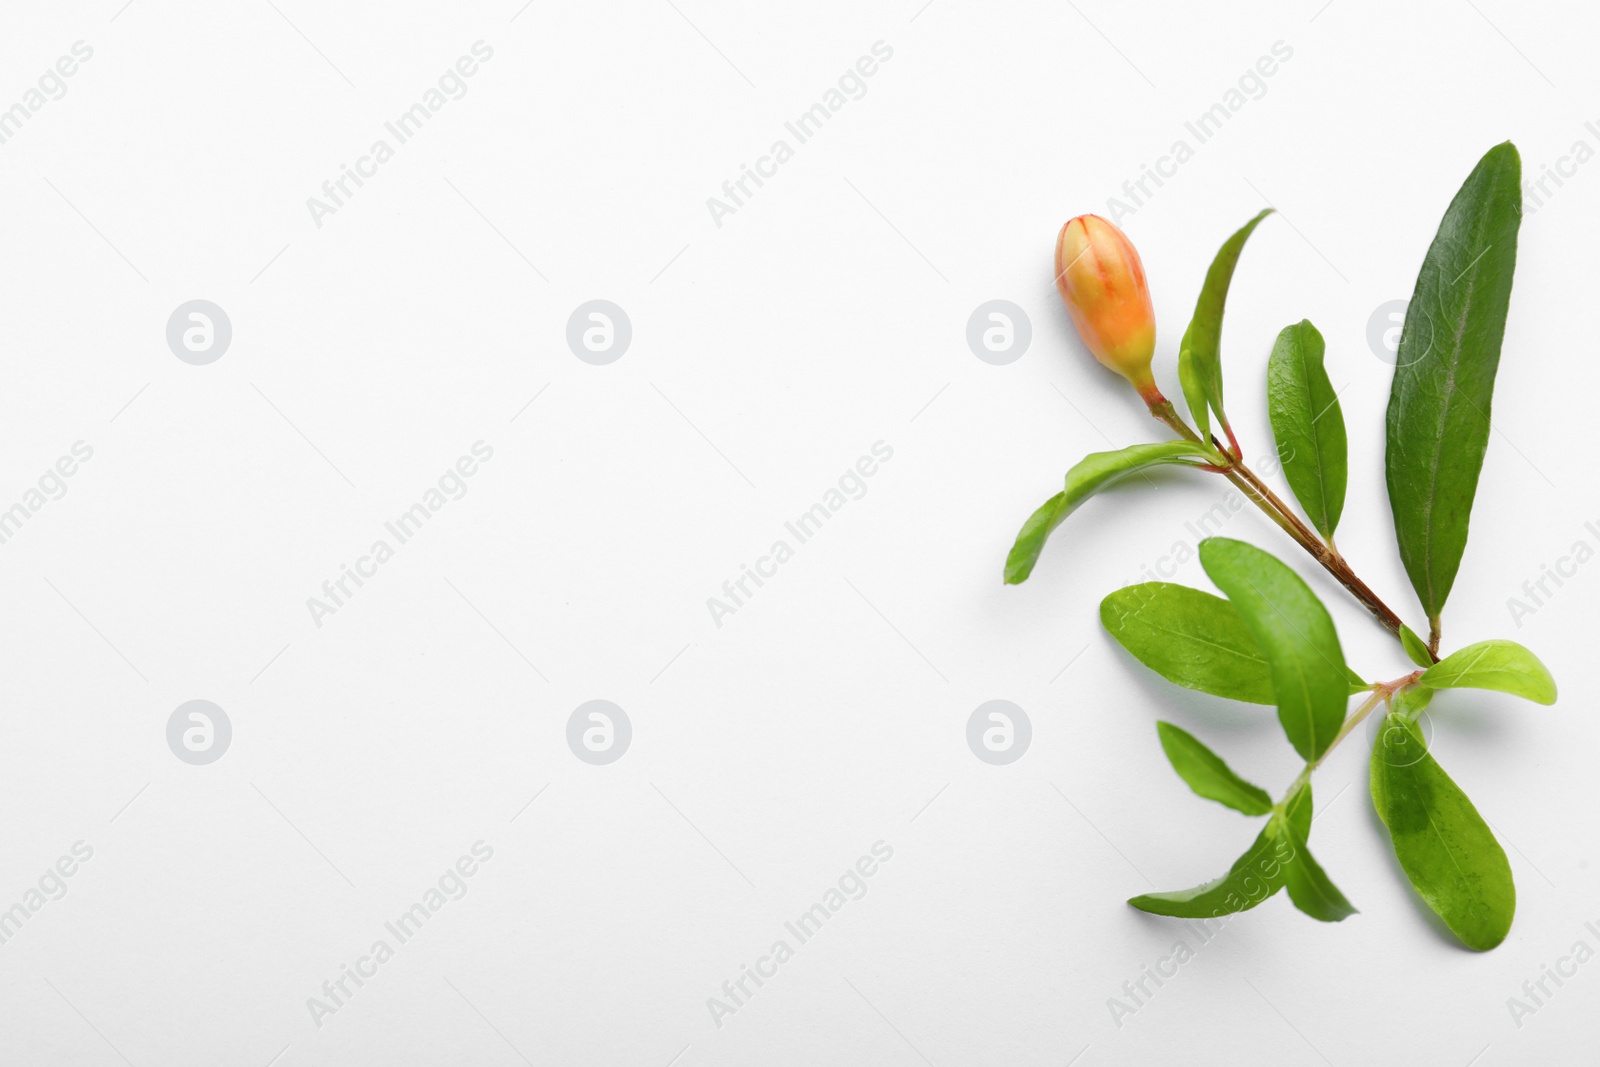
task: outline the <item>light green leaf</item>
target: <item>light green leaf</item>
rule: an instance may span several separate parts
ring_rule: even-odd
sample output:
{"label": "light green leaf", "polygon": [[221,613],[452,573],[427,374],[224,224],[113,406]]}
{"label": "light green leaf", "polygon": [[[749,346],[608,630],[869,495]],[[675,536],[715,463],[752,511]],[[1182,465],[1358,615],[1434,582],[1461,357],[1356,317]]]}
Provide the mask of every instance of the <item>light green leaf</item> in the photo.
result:
{"label": "light green leaf", "polygon": [[1286,479],[1313,526],[1326,538],[1331,539],[1340,517],[1345,497],[1347,477],[1347,439],[1339,401],[1324,367],[1324,340],[1308,319],[1297,324],[1286,327],[1279,334],[1268,363],[1268,403],[1271,422]]}
{"label": "light green leaf", "polygon": [[1216,801],[1247,815],[1263,815],[1273,811],[1271,796],[1258,787],[1242,779],[1205,745],[1192,735],[1173,724],[1164,721],[1157,723],[1158,734],[1164,751],[1175,770],[1198,796]]}
{"label": "light green leaf", "polygon": [[1161,464],[1181,463],[1193,459],[1207,460],[1213,456],[1210,449],[1184,440],[1133,446],[1116,451],[1089,454],[1066,474],[1064,491],[1051,498],[1028,519],[1019,533],[1005,565],[1005,583],[1016,584],[1028,579],[1050,534],[1083,500],[1125,476]]}
{"label": "light green leaf", "polygon": [[1425,685],[1417,684],[1406,687],[1396,694],[1391,701],[1391,713],[1403,717],[1408,721],[1416,721],[1421,714],[1431,703],[1435,690]]}
{"label": "light green leaf", "polygon": [[1237,540],[1213,537],[1200,542],[1199,555],[1205,571],[1236,607],[1271,667],[1279,718],[1290,741],[1305,760],[1314,761],[1326,750],[1344,721],[1349,695],[1349,674],[1331,617],[1312,591],[1294,571],[1264,551]]}
{"label": "light green leaf", "polygon": [[1207,399],[1206,386],[1199,376],[1199,370],[1193,358],[1183,359],[1181,349],[1178,367],[1178,375],[1187,406],[1195,423],[1195,427],[1202,440],[1210,441],[1210,411]]}
{"label": "light green leaf", "polygon": [[1399,635],[1403,647],[1407,655],[1415,665],[1428,669],[1435,662],[1422,638],[1404,624],[1401,624]]}
{"label": "light green leaf", "polygon": [[1430,621],[1436,623],[1452,587],[1467,540],[1470,513],[1489,436],[1492,395],[1511,290],[1522,201],[1520,156],[1509,141],[1486,153],[1451,202],[1421,268],[1401,336],[1387,415],[1386,479],[1402,561]]}
{"label": "light green leaf", "polygon": [[1400,715],[1388,714],[1371,758],[1371,792],[1377,813],[1388,828],[1399,862],[1422,899],[1468,947],[1489,950],[1504,941],[1515,912],[1515,887],[1506,855],[1475,807],[1430,755],[1420,729]]}
{"label": "light green leaf", "polygon": [[1311,791],[1308,783],[1289,802],[1290,817],[1287,821],[1294,852],[1286,864],[1285,883],[1291,900],[1299,910],[1322,922],[1336,922],[1356,913],[1355,909],[1332,882],[1312,855],[1307,844],[1312,804]]}
{"label": "light green leaf", "polygon": [[1153,582],[1129,586],[1109,594],[1100,605],[1100,618],[1107,632],[1143,664],[1174,684],[1230,699],[1266,705],[1275,703],[1269,666],[1256,641],[1235,608],[1226,600],[1206,592],[1171,583]]}
{"label": "light green leaf", "polygon": [[1371,691],[1372,686],[1364,680],[1361,674],[1347,665],[1345,671],[1346,679],[1349,684],[1348,695],[1354,695]]}
{"label": "light green leaf", "polygon": [[1345,671],[1346,680],[1349,684],[1349,695],[1354,695],[1372,690],[1372,686],[1364,680],[1361,674],[1347,665]]}
{"label": "light green leaf", "polygon": [[1244,245],[1255,228],[1274,209],[1268,208],[1256,215],[1222,245],[1209,269],[1197,302],[1194,314],[1180,344],[1179,375],[1190,410],[1197,423],[1208,424],[1203,406],[1208,405],[1224,427],[1229,426],[1223,405],[1223,389],[1220,356],[1220,339],[1226,300],[1232,277]]}
{"label": "light green leaf", "polygon": [[1420,681],[1435,688],[1477,688],[1504,692],[1546,705],[1556,703],[1557,685],[1550,673],[1531,651],[1516,643],[1504,640],[1491,640],[1467,646],[1450,655],[1424,672]]}
{"label": "light green leaf", "polygon": [[1287,861],[1292,858],[1294,847],[1281,820],[1274,818],[1269,821],[1246,852],[1238,859],[1224,876],[1188,890],[1144,894],[1130,899],[1127,903],[1142,911],[1176,917],[1206,918],[1244,911],[1255,907],[1282,888],[1285,880]]}

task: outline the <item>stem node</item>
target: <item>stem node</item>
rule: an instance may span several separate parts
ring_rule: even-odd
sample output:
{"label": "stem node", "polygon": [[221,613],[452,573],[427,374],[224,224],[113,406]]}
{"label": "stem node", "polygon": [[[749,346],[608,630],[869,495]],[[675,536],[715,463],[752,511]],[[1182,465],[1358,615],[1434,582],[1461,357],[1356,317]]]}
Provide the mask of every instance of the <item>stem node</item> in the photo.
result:
{"label": "stem node", "polygon": [[[1210,446],[1217,452],[1219,461],[1206,466],[1226,477],[1350,592],[1395,638],[1399,637],[1403,621],[1358,576],[1340,554],[1314,532],[1256,475],[1242,461],[1242,452],[1230,427],[1223,425],[1232,449],[1224,449],[1213,436]],[[1177,414],[1172,404],[1164,399],[1149,405],[1152,415],[1183,438],[1198,444],[1206,444],[1192,428]],[[1436,662],[1439,639],[1438,619],[1431,619],[1432,628],[1428,651]]]}

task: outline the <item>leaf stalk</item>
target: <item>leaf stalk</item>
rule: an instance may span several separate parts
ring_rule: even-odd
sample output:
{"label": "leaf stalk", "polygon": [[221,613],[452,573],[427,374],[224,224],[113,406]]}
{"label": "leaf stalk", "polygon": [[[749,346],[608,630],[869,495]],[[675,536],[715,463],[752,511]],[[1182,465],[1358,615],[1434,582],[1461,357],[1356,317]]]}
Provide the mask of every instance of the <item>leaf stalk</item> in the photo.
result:
{"label": "leaf stalk", "polygon": [[1285,805],[1310,779],[1312,774],[1327,758],[1370,714],[1380,703],[1388,707],[1395,694],[1415,684],[1421,675],[1420,670],[1388,683],[1373,683],[1372,694],[1352,715],[1348,716],[1331,743],[1315,760],[1308,761],[1299,775],[1291,785],[1279,806]]}

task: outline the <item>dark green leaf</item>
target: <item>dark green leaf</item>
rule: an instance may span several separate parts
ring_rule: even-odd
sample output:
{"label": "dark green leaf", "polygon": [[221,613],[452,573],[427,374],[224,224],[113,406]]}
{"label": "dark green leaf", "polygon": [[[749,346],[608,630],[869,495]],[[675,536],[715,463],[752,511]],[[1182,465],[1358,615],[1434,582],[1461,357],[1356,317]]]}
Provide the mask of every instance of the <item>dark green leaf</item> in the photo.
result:
{"label": "dark green leaf", "polygon": [[1420,729],[1400,715],[1387,715],[1371,759],[1371,791],[1376,811],[1389,830],[1399,862],[1421,897],[1466,945],[1485,951],[1499,945],[1509,930],[1515,910],[1515,887],[1506,855],[1475,807],[1430,755]]}
{"label": "dark green leaf", "polygon": [[1412,630],[1408,626],[1401,624],[1399,635],[1403,647],[1407,655],[1415,665],[1425,668],[1431,667],[1434,662],[1425,642]]}
{"label": "dark green leaf", "polygon": [[1163,749],[1175,770],[1198,796],[1213,800],[1248,815],[1265,815],[1273,809],[1271,797],[1263,790],[1239,777],[1225,762],[1191,734],[1168,722],[1157,722],[1157,729]]}
{"label": "dark green leaf", "polygon": [[1176,917],[1207,918],[1248,910],[1258,905],[1284,886],[1287,861],[1293,857],[1293,845],[1281,819],[1270,819],[1248,850],[1233,865],[1225,875],[1211,882],[1183,891],[1150,893],[1131,898],[1127,903],[1146,912]]}
{"label": "dark green leaf", "polygon": [[1223,405],[1223,389],[1220,356],[1220,339],[1226,300],[1232,277],[1244,245],[1254,229],[1273,209],[1269,208],[1259,213],[1224,243],[1209,268],[1191,321],[1180,344],[1179,375],[1190,410],[1197,423],[1208,425],[1204,404],[1214,411],[1225,428],[1228,424]]}
{"label": "dark green leaf", "polygon": [[1424,672],[1420,681],[1436,688],[1473,688],[1494,690],[1520,696],[1540,704],[1551,705],[1557,700],[1557,685],[1550,673],[1531,651],[1513,641],[1493,640],[1470,645],[1450,655]]}
{"label": "dark green leaf", "polygon": [[1100,607],[1100,618],[1107,632],[1143,664],[1175,684],[1226,698],[1261,704],[1275,703],[1269,666],[1249,629],[1229,601],[1208,593],[1173,583],[1151,582],[1122,588],[1105,597]]}
{"label": "dark green leaf", "polygon": [[1347,475],[1347,444],[1345,427],[1338,399],[1324,367],[1324,340],[1308,319],[1280,331],[1268,364],[1268,400],[1270,417],[1286,479],[1314,528],[1331,540],[1340,517],[1345,498]]}
{"label": "dark green leaf", "polygon": [[1294,854],[1286,863],[1285,877],[1286,887],[1291,900],[1299,910],[1321,921],[1338,922],[1356,911],[1315,860],[1308,847],[1309,828],[1312,805],[1311,791],[1308,783],[1290,800],[1288,824]]}
{"label": "dark green leaf", "polygon": [[1305,760],[1314,761],[1326,750],[1344,721],[1349,691],[1349,675],[1334,625],[1324,606],[1294,571],[1264,551],[1240,541],[1213,537],[1200,542],[1199,555],[1203,568],[1236,607],[1269,663],[1280,720],[1290,741]]}
{"label": "dark green leaf", "polygon": [[1387,416],[1386,480],[1402,561],[1431,623],[1437,621],[1453,584],[1466,542],[1471,508],[1490,431],[1491,400],[1511,290],[1521,206],[1520,157],[1508,141],[1490,150],[1480,161],[1450,204],[1420,271],[1401,335]]}
{"label": "dark green leaf", "polygon": [[1093,453],[1085,457],[1066,474],[1064,491],[1051,498],[1028,519],[1019,533],[1006,561],[1005,583],[1016,584],[1025,581],[1030,574],[1051,532],[1083,501],[1101,489],[1132,473],[1162,464],[1179,463],[1191,459],[1208,459],[1212,454],[1209,449],[1186,441],[1135,445],[1118,451]]}

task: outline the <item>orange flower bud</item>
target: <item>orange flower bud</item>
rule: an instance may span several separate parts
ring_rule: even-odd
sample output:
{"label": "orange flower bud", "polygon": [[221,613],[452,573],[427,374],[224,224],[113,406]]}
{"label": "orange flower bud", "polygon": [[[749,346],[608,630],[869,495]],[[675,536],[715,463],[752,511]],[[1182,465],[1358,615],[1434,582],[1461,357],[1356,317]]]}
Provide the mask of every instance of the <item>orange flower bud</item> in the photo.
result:
{"label": "orange flower bud", "polygon": [[1131,242],[1114,224],[1096,215],[1084,215],[1071,219],[1061,230],[1056,249],[1056,284],[1081,338],[1099,362],[1128,379],[1149,405],[1164,401],[1150,371],[1155,342],[1155,321],[1149,288],[1140,257]]}

